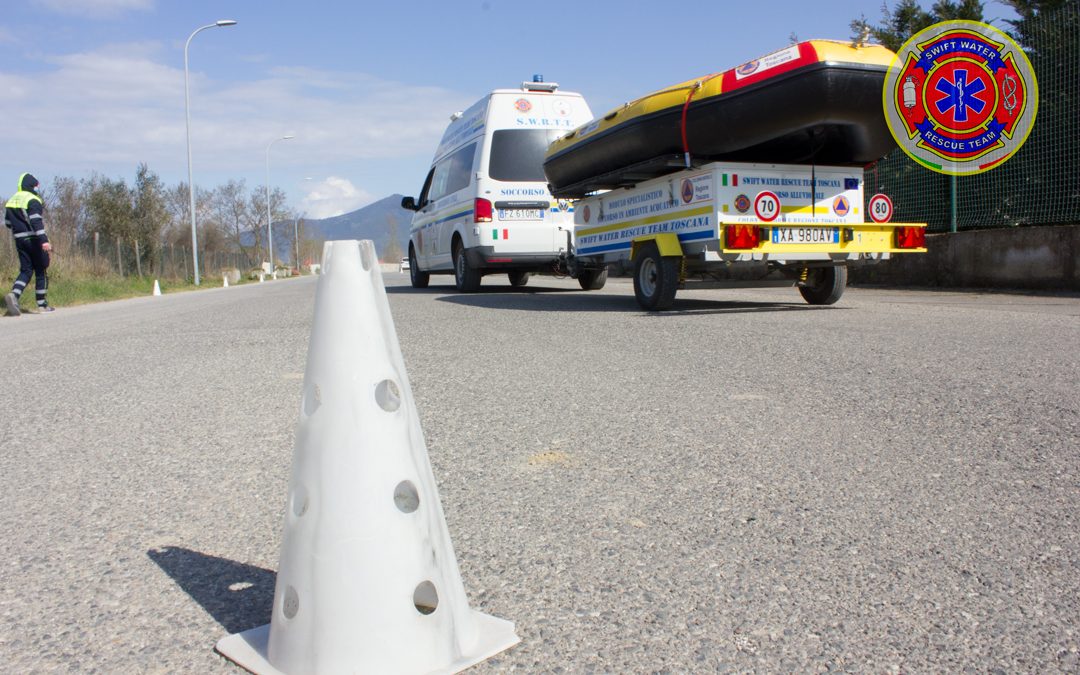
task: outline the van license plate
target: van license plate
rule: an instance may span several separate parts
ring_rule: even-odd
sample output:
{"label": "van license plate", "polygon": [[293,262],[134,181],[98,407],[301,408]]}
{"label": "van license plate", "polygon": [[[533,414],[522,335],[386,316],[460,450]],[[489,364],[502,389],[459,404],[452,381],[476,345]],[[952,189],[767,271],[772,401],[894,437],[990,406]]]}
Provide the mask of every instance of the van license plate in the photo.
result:
{"label": "van license plate", "polygon": [[543,220],[544,211],[540,209],[499,209],[499,220]]}
{"label": "van license plate", "polygon": [[834,244],[839,243],[839,228],[803,227],[773,227],[771,235],[771,243],[778,244]]}

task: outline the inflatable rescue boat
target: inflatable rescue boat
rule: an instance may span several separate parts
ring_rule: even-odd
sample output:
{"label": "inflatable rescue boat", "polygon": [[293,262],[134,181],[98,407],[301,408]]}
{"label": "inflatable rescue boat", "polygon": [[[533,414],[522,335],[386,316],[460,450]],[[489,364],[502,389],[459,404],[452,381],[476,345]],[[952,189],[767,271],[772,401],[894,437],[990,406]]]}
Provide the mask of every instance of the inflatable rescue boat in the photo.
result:
{"label": "inflatable rescue boat", "polygon": [[861,165],[877,160],[895,146],[882,110],[882,91],[887,71],[896,54],[879,45],[854,46],[849,42],[814,40],[802,42],[731,69],[669,87],[626,104],[578,128],[550,144],[543,167],[554,197],[577,198],[596,190],[623,187],[696,164],[717,160],[796,164]]}

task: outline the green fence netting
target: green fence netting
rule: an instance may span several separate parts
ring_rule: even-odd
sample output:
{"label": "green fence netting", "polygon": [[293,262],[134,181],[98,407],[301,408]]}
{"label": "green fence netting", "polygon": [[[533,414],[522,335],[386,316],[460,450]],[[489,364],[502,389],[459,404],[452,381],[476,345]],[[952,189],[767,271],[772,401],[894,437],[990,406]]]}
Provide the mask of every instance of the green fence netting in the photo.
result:
{"label": "green fence netting", "polygon": [[877,191],[889,195],[894,203],[894,222],[927,222],[930,232],[1036,225],[1080,224],[1080,2],[1071,2],[1058,9],[1035,16],[1009,31],[1028,55],[1035,71],[1039,89],[1039,108],[1034,127],[1024,146],[1004,164],[985,173],[969,176],[946,176],[923,168],[898,149],[865,171],[867,199]]}

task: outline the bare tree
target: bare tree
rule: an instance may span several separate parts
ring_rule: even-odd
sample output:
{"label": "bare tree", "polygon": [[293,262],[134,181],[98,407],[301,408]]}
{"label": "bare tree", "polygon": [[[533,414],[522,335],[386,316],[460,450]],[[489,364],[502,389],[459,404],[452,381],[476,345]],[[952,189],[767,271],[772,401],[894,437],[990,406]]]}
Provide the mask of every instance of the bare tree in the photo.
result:
{"label": "bare tree", "polygon": [[249,211],[250,206],[246,194],[246,181],[242,180],[231,180],[215,189],[211,201],[216,219],[220,222],[223,233],[235,248],[250,257],[250,247],[245,245],[245,240],[252,220]]}
{"label": "bare tree", "polygon": [[86,220],[86,201],[82,183],[74,178],[61,176],[55,178],[46,192],[44,200],[46,208],[46,223],[51,243],[55,246],[59,245],[69,251],[74,249],[83,230]]}
{"label": "bare tree", "polygon": [[[248,198],[248,231],[253,238],[257,258],[261,258],[266,255],[265,237],[267,233],[267,206],[265,189],[254,188]],[[275,242],[275,249],[280,249],[280,244],[290,240],[282,236],[287,225],[291,235],[292,224],[291,213],[285,207],[287,200],[285,193],[279,188],[275,187],[270,191],[270,217],[273,224],[273,230]],[[277,256],[277,250],[275,250],[275,259]]]}
{"label": "bare tree", "polygon": [[[190,209],[190,197],[187,183],[181,182],[173,186],[164,189],[164,202],[171,221],[166,239],[174,245],[190,248],[191,240]],[[200,251],[204,248],[203,240],[204,233],[208,226],[211,230],[217,228],[216,219],[207,221],[213,210],[209,204],[212,200],[212,193],[202,188],[196,187],[195,195],[196,211],[199,245]],[[214,238],[212,233],[206,235]]]}

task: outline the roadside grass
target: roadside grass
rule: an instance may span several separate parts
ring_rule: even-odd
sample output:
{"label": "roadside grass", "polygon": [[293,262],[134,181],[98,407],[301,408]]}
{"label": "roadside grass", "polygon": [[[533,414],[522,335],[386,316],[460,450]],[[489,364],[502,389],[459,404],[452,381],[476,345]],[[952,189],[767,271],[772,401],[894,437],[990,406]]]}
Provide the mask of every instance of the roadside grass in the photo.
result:
{"label": "roadside grass", "polygon": [[[91,270],[75,269],[53,265],[49,271],[48,303],[59,308],[148,295],[152,295],[155,278],[151,276],[139,277],[135,275],[121,277],[114,273],[96,273]],[[162,294],[218,287],[222,285],[221,277],[202,278],[202,286],[195,286],[192,280],[160,279],[159,284]],[[20,307],[25,311],[33,311],[36,307],[34,287],[35,282],[32,278],[28,288],[24,291],[20,300]],[[17,269],[5,268],[0,271],[0,295],[8,292],[18,273]],[[242,278],[240,284],[249,282]]]}

